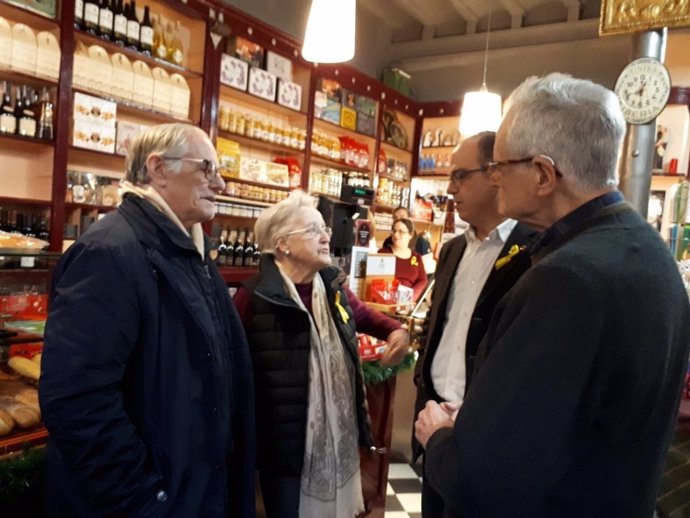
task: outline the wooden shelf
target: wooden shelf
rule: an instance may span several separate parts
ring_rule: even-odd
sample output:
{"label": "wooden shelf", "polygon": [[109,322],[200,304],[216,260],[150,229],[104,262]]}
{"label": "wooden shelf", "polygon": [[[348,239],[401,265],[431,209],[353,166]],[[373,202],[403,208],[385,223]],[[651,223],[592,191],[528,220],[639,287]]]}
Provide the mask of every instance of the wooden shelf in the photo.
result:
{"label": "wooden shelf", "polygon": [[418,171],[417,175],[413,176],[416,178],[428,178],[432,179],[445,178],[447,179],[453,169],[452,167],[441,167],[443,168],[429,169]]}
{"label": "wooden shelf", "polygon": [[239,284],[253,275],[258,273],[259,269],[255,267],[218,267],[219,273],[227,284]]}
{"label": "wooden shelf", "polygon": [[0,203],[10,204],[25,205],[30,205],[48,207],[51,205],[51,201],[49,200],[27,199],[21,198],[6,197],[0,196]]}
{"label": "wooden shelf", "polygon": [[401,148],[391,143],[382,141],[381,146],[387,154],[393,155],[398,154],[411,158],[413,151],[403,148]]}
{"label": "wooden shelf", "polygon": [[65,205],[66,209],[71,210],[75,210],[79,209],[83,210],[104,212],[109,212],[116,209],[116,206],[109,206],[95,205],[83,203],[66,202]]}
{"label": "wooden shelf", "polygon": [[0,133],[0,142],[13,146],[18,145],[30,148],[37,147],[50,148],[54,148],[54,141],[37,138],[27,137],[12,134]]}
{"label": "wooden shelf", "polygon": [[375,213],[377,209],[381,209],[385,211],[389,211],[391,212],[395,210],[398,206],[392,206],[379,203],[375,201],[372,205],[372,209]]}
{"label": "wooden shelf", "polygon": [[120,155],[71,146],[68,148],[67,171],[73,170],[83,172],[93,173],[101,176],[105,176],[122,179],[125,173],[125,157]]}
{"label": "wooden shelf", "polygon": [[6,2],[0,2],[0,16],[14,22],[24,23],[36,31],[44,31],[59,32],[59,20],[51,18],[44,14],[40,14],[31,10],[11,5]]}
{"label": "wooden shelf", "polygon": [[373,151],[376,140],[374,137],[352,130],[347,129],[328,121],[316,118],[313,118],[313,124],[314,128],[328,133],[334,133],[338,135],[347,136],[365,143],[369,145],[371,154]]}
{"label": "wooden shelf", "polygon": [[[220,84],[220,101],[231,99],[238,101],[242,104],[257,108],[265,112],[269,112],[273,114],[281,115],[289,120],[300,120],[304,125],[306,122],[306,113],[288,108],[277,103],[253,95],[226,85]],[[303,106],[306,103],[302,102]]]}
{"label": "wooden shelf", "polygon": [[652,172],[652,176],[657,177],[672,177],[680,179],[686,179],[686,174],[670,173],[656,172]]}
{"label": "wooden shelf", "polygon": [[383,178],[399,183],[408,183],[410,179],[406,178],[402,179],[398,177],[384,173],[376,173],[378,177]]}
{"label": "wooden shelf", "polygon": [[9,82],[15,85],[27,85],[34,88],[41,88],[46,87],[53,88],[57,86],[57,80],[42,77],[31,74],[28,74],[7,68],[3,67],[0,67],[0,80]]}
{"label": "wooden shelf", "polygon": [[244,135],[223,130],[218,130],[218,136],[235,141],[253,149],[259,149],[268,151],[281,153],[281,155],[295,154],[302,158],[304,154],[304,150],[299,149],[272,142],[251,138]]}
{"label": "wooden shelf", "polygon": [[122,47],[114,43],[89,34],[79,29],[75,29],[74,33],[76,41],[80,41],[89,46],[94,45],[98,45],[104,48],[111,57],[113,53],[121,53],[127,56],[131,61],[140,60],[146,62],[151,68],[158,67],[165,69],[169,74],[176,73],[182,75],[187,79],[202,78],[203,74],[172,63],[152,56],[148,56],[142,53],[126,47]]}
{"label": "wooden shelf", "polygon": [[362,168],[355,166],[346,164],[346,163],[321,156],[312,153],[311,158],[311,163],[313,164],[324,165],[340,169],[344,169],[349,171],[353,171],[370,174],[372,169],[366,168]]}
{"label": "wooden shelf", "polygon": [[451,145],[447,146],[433,146],[421,147],[421,153],[428,153],[439,150],[442,151],[451,151],[455,149],[456,145]]}
{"label": "wooden shelf", "polygon": [[117,103],[117,115],[127,115],[149,119],[152,121],[163,123],[176,122],[188,123],[198,125],[198,121],[196,121],[165,112],[161,112],[145,106],[126,100],[115,97],[98,91],[81,88],[74,88],[73,91],[97,97],[101,99]]}
{"label": "wooden shelf", "polygon": [[235,182],[252,186],[255,186],[268,189],[274,189],[288,192],[293,189],[288,186],[283,186],[252,181],[239,178],[229,178],[223,177],[224,181],[229,182]]}
{"label": "wooden shelf", "polygon": [[0,457],[11,453],[21,451],[27,446],[43,445],[47,442],[48,436],[48,432],[41,423],[36,429],[27,431],[20,431],[12,435],[0,438]]}
{"label": "wooden shelf", "polygon": [[[216,203],[227,203],[234,204],[243,205],[251,207],[258,207],[263,208],[272,206],[274,203],[265,202],[256,200],[252,200],[222,195],[217,195],[215,198]],[[232,216],[225,214],[218,214],[224,216]],[[231,217],[237,217],[236,215]]]}

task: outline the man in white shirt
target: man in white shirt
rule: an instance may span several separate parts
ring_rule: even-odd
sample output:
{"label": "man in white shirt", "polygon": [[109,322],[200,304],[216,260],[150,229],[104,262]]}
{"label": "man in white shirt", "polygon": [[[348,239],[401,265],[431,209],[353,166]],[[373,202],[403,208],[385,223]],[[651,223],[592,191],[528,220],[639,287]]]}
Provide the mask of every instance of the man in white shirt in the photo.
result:
{"label": "man in white shirt", "polygon": [[[499,215],[497,207],[497,187],[491,184],[485,165],[492,160],[495,132],[484,132],[464,140],[452,155],[452,167],[447,192],[453,196],[459,216],[470,225],[466,232],[445,244],[441,252],[436,272],[432,303],[425,324],[426,331],[415,374],[417,389],[416,414],[430,399],[445,404],[443,406],[450,414],[461,405],[466,391],[471,381],[474,362],[479,345],[487,330],[495,305],[530,265],[529,254],[523,253],[524,247],[534,234],[530,228]],[[423,488],[422,505],[424,518],[442,518],[444,514],[443,500],[425,483]],[[415,460],[423,451],[413,438],[413,452]]]}

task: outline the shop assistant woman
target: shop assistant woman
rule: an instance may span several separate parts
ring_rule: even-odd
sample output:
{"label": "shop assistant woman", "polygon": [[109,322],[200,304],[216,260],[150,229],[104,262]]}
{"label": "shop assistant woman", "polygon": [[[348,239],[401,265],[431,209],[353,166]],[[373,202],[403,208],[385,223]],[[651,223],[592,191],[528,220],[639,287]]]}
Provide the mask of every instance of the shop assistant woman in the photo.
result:
{"label": "shop assistant woman", "polygon": [[379,249],[379,253],[393,253],[396,257],[395,277],[401,285],[414,289],[414,300],[418,299],[427,283],[427,277],[422,260],[421,255],[410,248],[410,242],[415,228],[409,219],[403,218],[395,221],[392,227],[391,234],[392,246]]}
{"label": "shop assistant woman", "polygon": [[398,322],[366,307],[344,286],[345,276],[338,268],[331,266],[330,247],[331,229],[326,227],[313,198],[300,191],[293,191],[287,199],[266,210],[256,222],[255,231],[262,254],[259,274],[248,280],[234,298],[247,332],[255,373],[258,446],[258,463],[262,492],[268,518],[351,518],[364,510],[359,464],[359,445],[373,446],[357,346],[356,330],[388,341],[388,348],[382,362],[387,364],[399,362],[408,350],[409,338]]}

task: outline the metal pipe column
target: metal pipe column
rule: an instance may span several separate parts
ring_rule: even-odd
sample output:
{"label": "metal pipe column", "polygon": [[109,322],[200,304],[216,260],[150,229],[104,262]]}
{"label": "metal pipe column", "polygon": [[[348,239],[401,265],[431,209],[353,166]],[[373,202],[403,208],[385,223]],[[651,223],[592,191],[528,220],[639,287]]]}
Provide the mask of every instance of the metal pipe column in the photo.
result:
{"label": "metal pipe column", "polygon": [[[620,189],[631,204],[646,219],[650,189],[654,148],[656,137],[656,118],[652,121],[643,125],[628,125],[624,141],[619,168],[620,178]],[[657,30],[637,33],[632,36],[632,60],[642,57],[652,57],[664,62],[667,37],[667,28]]]}

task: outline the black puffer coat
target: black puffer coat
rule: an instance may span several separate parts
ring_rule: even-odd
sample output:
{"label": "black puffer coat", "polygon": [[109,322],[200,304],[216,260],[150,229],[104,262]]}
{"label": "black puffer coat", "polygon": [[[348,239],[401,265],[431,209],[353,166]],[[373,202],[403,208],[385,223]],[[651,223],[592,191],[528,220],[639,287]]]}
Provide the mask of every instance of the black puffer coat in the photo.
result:
{"label": "black puffer coat", "polygon": [[[301,474],[305,449],[308,394],[308,367],[310,348],[310,318],[290,297],[283,285],[283,280],[272,256],[263,254],[260,265],[261,273],[247,280],[244,285],[250,295],[251,324],[246,328],[254,369],[256,388],[256,402],[259,468],[265,472],[280,476],[297,476]],[[345,349],[345,356],[355,367],[354,385],[360,445],[368,447],[373,444],[357,345],[356,332],[353,314],[342,286],[345,277],[337,267],[327,267],[319,272],[324,282],[330,310]],[[336,293],[340,294],[340,302],[349,316],[348,322],[344,321],[335,305]]]}

